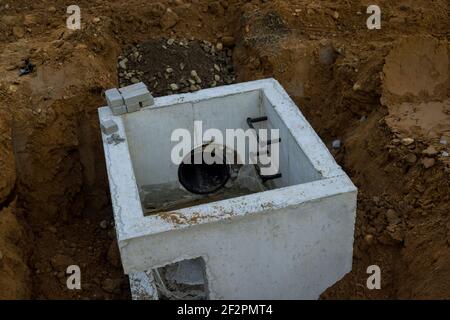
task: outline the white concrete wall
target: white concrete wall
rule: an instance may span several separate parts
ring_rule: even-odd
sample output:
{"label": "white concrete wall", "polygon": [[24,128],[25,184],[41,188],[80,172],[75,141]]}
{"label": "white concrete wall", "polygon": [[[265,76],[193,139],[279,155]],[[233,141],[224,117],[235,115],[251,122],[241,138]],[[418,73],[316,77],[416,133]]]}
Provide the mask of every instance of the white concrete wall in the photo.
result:
{"label": "white concrete wall", "polygon": [[[282,190],[285,201],[281,206],[274,205],[271,210],[250,213],[238,218],[231,218],[155,235],[144,236],[127,242],[122,249],[122,257],[127,273],[163,266],[176,261],[201,257],[205,260],[210,299],[317,299],[322,292],[341,278],[351,269],[356,197],[356,190],[347,187],[339,190],[338,181],[305,183],[293,193],[286,189]],[[328,194],[337,190],[344,193],[304,201],[298,204],[289,205],[289,198],[299,197],[302,193],[306,193],[308,188],[314,188],[317,194]],[[262,198],[268,198],[266,192],[250,196],[246,201],[264,203]],[[215,205],[227,211],[227,204],[223,201]],[[173,219],[184,220],[183,215],[174,214]]]}

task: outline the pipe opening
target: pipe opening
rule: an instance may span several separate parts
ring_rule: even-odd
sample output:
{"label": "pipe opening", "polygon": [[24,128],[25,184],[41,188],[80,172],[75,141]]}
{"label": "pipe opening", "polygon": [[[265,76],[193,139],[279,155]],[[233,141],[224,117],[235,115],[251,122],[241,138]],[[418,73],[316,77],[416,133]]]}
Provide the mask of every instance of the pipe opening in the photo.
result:
{"label": "pipe opening", "polygon": [[206,146],[203,147],[192,150],[190,154],[183,160],[178,169],[178,178],[183,187],[190,192],[196,194],[210,194],[216,192],[224,187],[230,177],[230,167],[227,163],[225,150],[221,155],[216,156],[213,150],[209,156],[221,160],[211,164],[205,163],[205,155],[209,152],[204,150]]}

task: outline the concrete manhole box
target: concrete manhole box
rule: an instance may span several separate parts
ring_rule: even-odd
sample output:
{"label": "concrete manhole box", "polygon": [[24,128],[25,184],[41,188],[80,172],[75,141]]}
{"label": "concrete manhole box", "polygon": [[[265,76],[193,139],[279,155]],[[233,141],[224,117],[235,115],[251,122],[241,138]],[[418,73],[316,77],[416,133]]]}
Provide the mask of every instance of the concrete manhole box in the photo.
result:
{"label": "concrete manhole box", "polygon": [[[115,112],[109,107],[99,108],[105,156],[118,241],[124,272],[129,275],[133,297],[154,299],[161,295],[186,299],[177,292],[172,296],[161,277],[188,285],[203,292],[198,297],[210,299],[317,299],[322,292],[335,283],[351,270],[357,190],[346,174],[336,163],[326,147],[279,83],[272,78],[154,99],[142,96],[144,103],[132,108],[132,112]],[[261,129],[277,129],[279,134],[276,142],[279,152],[278,173],[265,180],[263,176],[255,174],[257,166],[243,164],[236,178],[227,182],[221,191],[206,195],[194,194],[184,188],[180,181],[180,165],[173,161],[173,151],[178,142],[173,140],[173,131],[182,128],[193,135],[192,151],[206,143],[197,124],[202,123],[202,133],[211,128],[247,130],[252,124]],[[111,102],[113,106],[120,109],[120,103]]]}

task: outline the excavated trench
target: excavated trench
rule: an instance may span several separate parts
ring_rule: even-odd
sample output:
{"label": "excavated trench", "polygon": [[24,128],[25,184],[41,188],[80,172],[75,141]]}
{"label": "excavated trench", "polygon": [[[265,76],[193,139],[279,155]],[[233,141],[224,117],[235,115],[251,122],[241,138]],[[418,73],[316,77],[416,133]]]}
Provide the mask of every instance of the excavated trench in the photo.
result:
{"label": "excavated trench", "polygon": [[[130,299],[127,277],[123,275],[116,242],[96,109],[104,104],[102,90],[135,81],[140,77],[154,88],[158,95],[222,84],[272,77],[280,81],[360,190],[355,235],[353,271],[324,294],[322,298],[449,298],[450,288],[445,284],[449,276],[450,194],[448,162],[441,154],[448,149],[440,140],[450,140],[447,125],[448,105],[448,36],[440,32],[449,26],[439,24],[442,2],[426,7],[436,18],[421,20],[407,31],[394,23],[391,36],[356,34],[351,43],[344,32],[361,21],[345,6],[338,5],[332,9],[339,11],[343,29],[337,31],[333,15],[312,16],[310,10],[319,11],[320,7],[296,11],[285,2],[274,1],[255,14],[251,4],[240,7],[225,19],[221,15],[210,30],[198,29],[190,35],[186,34],[187,26],[180,23],[161,32],[161,26],[143,19],[138,7],[130,15],[135,18],[126,23],[122,15],[105,11],[100,22],[89,22],[82,34],[68,33],[63,26],[47,36],[42,34],[24,54],[23,44],[6,43],[0,62],[14,66],[26,54],[37,64],[35,73],[17,80],[15,68],[2,74],[2,109],[13,118],[11,122],[0,123],[0,139],[7,176],[3,181],[17,181],[6,186],[6,197],[0,197],[0,287],[9,289],[0,294],[0,298]],[[82,291],[71,291],[66,289],[66,267],[74,263],[82,269]],[[223,40],[224,61],[211,57],[211,47],[217,48],[217,33],[226,25],[235,25],[236,29],[220,35],[234,50],[230,56]],[[381,291],[366,289],[367,267],[375,264],[381,266],[383,283]],[[397,72],[402,60],[409,61],[407,71],[422,78],[410,89]],[[173,60],[165,61],[165,57],[171,57],[144,45],[149,39],[174,52]],[[415,28],[425,27],[431,20],[437,31],[430,36],[415,36]],[[152,56],[158,63],[139,69],[139,54]],[[126,77],[119,63],[135,51],[137,62],[130,58]],[[204,13],[207,18],[220,15],[223,9],[209,9],[206,4]],[[433,110],[433,117],[414,118],[415,111]],[[190,41],[197,52],[186,58],[183,52]],[[421,69],[425,62],[415,60],[417,56],[429,57],[426,70]],[[176,13],[193,15],[194,6]],[[392,40],[403,34],[409,35],[402,43]],[[423,96],[410,95],[411,90],[423,90]],[[341,148],[332,148],[333,141],[340,139]],[[405,108],[404,102],[415,103],[414,109]],[[158,7],[152,7],[151,15],[159,16]],[[440,75],[426,73],[431,70],[443,70]],[[161,39],[151,39],[154,34],[165,34]],[[190,59],[206,52],[204,59]],[[198,84],[191,70],[203,81]],[[338,37],[326,36],[332,29]],[[433,132],[431,138],[422,132]]]}

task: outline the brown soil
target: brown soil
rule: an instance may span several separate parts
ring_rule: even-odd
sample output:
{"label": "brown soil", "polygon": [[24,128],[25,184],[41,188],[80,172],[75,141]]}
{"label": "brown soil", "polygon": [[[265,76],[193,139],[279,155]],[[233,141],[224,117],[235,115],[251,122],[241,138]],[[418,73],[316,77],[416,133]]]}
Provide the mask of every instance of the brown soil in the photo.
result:
{"label": "brown soil", "polygon": [[[383,15],[382,30],[368,31],[365,25],[368,0],[310,1],[305,0],[245,1],[168,0],[156,1],[77,1],[82,11],[82,30],[70,31],[65,28],[66,5],[64,1],[37,0],[33,2],[19,0],[0,4],[0,207],[0,298],[82,299],[129,298],[127,279],[119,265],[96,109],[103,105],[102,91],[118,85],[117,61],[140,43],[162,43],[170,39],[189,39],[199,56],[195,59],[178,62],[180,50],[175,50],[171,56],[156,52],[146,68],[130,63],[130,69],[143,71],[143,79],[185,62],[187,70],[195,68],[206,79],[205,86],[211,85],[214,60],[198,47],[204,42],[228,44],[233,50],[233,69],[222,77],[237,75],[237,82],[272,77],[280,81],[328,146],[336,138],[342,140],[343,147],[332,152],[359,189],[359,196],[352,272],[323,294],[324,299],[419,298],[450,298],[450,213],[449,157],[444,156],[449,150],[450,137],[449,2],[421,0],[379,1]],[[69,291],[65,285],[65,268],[71,264],[80,265],[82,274],[82,291]],[[370,291],[365,287],[367,266],[378,264],[382,271],[382,289]],[[18,77],[19,67],[27,57],[36,67],[32,74]],[[162,74],[161,88],[155,94],[167,94],[169,83]],[[142,45],[145,50],[154,50],[152,45]],[[176,77],[190,76],[180,72]]]}
{"label": "brown soil", "polygon": [[[125,50],[124,58],[119,56],[119,85],[123,86],[142,81],[150,88],[152,95],[157,96],[191,92],[206,88],[233,83],[235,79],[231,56],[233,51],[222,46],[219,51],[215,45],[205,41],[201,42],[193,40],[179,39],[157,39],[151,40]],[[127,61],[124,68],[120,65],[122,61]],[[170,88],[173,84],[177,85],[174,89]]]}

